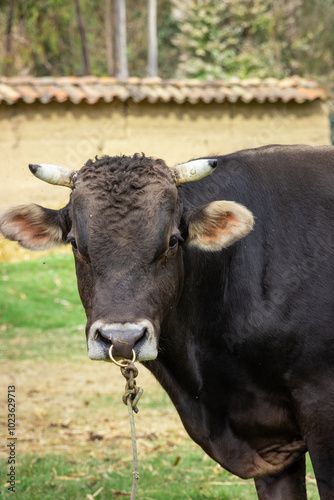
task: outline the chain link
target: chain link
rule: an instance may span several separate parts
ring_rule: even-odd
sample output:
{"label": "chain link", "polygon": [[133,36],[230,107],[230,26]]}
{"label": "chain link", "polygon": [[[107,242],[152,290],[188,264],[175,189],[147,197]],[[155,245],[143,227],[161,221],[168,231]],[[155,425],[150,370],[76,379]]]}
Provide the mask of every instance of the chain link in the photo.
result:
{"label": "chain link", "polygon": [[112,355],[112,345],[109,351],[110,360],[120,366],[122,375],[125,377],[126,381],[124,394],[122,398],[123,402],[128,408],[130,422],[133,458],[133,480],[131,494],[131,500],[135,500],[136,490],[139,478],[137,448],[134,417],[133,412],[138,413],[137,404],[143,393],[143,389],[141,387],[137,387],[135,378],[138,376],[138,368],[134,365],[135,353],[132,361],[126,360],[121,363],[115,361]]}
{"label": "chain link", "polygon": [[124,404],[127,405],[129,400],[131,405],[132,409],[135,413],[139,413],[138,412],[137,404],[139,400],[143,393],[143,389],[141,387],[137,387],[135,379],[138,374],[138,370],[136,366],[130,361],[127,366],[121,368],[121,373],[126,379],[125,390],[124,394],[122,398]]}

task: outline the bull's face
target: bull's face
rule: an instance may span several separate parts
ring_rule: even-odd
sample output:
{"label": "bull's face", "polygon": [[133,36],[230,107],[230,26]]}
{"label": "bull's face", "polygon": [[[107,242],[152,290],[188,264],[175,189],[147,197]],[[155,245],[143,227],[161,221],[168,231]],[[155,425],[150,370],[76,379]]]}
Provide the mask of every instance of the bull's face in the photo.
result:
{"label": "bull's face", "polygon": [[111,158],[108,162],[104,159],[82,169],[78,175],[75,188],[72,193],[70,204],[71,229],[66,239],[71,242],[76,263],[79,292],[87,314],[87,336],[88,354],[93,359],[107,359],[109,346],[113,344],[113,355],[119,357],[130,357],[134,348],[138,359],[145,360],[155,358],[157,354],[160,324],[179,291],[183,275],[180,224],[182,212],[182,206],[176,186],[165,164],[143,157],[133,158]]}
{"label": "bull's face", "polygon": [[227,246],[244,236],[252,229],[253,215],[244,207],[232,202],[213,202],[185,216],[177,185],[204,176],[211,172],[216,164],[216,160],[201,160],[170,169],[161,161],[136,155],[132,157],[106,157],[94,162],[89,161],[79,172],[69,172],[45,165],[31,166],[32,173],[49,182],[66,185],[72,188],[69,204],[58,212],[35,205],[20,205],[6,210],[0,216],[0,229],[7,238],[18,241],[23,246],[36,250],[48,248],[64,242],[71,244],[75,258],[79,293],[87,315],[87,325],[86,329],[88,354],[91,359],[109,360],[109,347],[113,345],[114,358],[131,358],[133,349],[138,360],[154,359],[158,353],[160,326],[176,305],[182,291],[183,279],[183,245],[194,245],[205,251],[215,251]]}

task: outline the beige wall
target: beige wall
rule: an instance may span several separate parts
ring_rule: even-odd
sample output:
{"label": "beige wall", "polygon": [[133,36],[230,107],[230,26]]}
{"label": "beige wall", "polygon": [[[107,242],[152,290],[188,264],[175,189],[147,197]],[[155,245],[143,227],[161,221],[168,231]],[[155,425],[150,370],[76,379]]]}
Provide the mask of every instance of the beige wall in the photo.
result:
{"label": "beige wall", "polygon": [[103,154],[113,155],[140,152],[165,159],[167,163],[172,164],[208,154],[222,154],[248,147],[254,147],[272,143],[301,143],[313,145],[330,143],[329,119],[320,102],[298,104],[294,103],[256,104],[175,104],[122,103],[118,101],[110,104],[100,103],[93,105],[84,104],[74,105],[69,103],[0,105],[0,209],[11,204],[33,201],[53,207],[65,204],[68,198],[68,189],[50,186],[33,178],[27,167],[28,163],[54,163],[77,169],[89,158]]}

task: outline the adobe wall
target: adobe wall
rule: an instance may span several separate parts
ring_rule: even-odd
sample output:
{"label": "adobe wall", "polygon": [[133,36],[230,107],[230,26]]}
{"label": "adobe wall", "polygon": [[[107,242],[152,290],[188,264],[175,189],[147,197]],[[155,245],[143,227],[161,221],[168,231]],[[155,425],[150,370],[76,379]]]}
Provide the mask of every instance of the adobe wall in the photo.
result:
{"label": "adobe wall", "polygon": [[30,104],[0,105],[0,210],[11,204],[33,201],[51,207],[59,207],[67,202],[69,192],[66,188],[50,186],[34,178],[27,168],[28,163],[54,163],[77,169],[89,158],[104,154],[114,155],[140,152],[165,159],[171,165],[199,156],[228,153],[239,149],[273,143],[282,143],[286,144],[301,143],[313,145],[330,144],[330,133],[329,118],[320,102],[299,104],[295,103],[255,104],[176,104],[121,103],[117,101],[110,104],[100,103],[93,105],[84,104],[74,105],[70,103]]}

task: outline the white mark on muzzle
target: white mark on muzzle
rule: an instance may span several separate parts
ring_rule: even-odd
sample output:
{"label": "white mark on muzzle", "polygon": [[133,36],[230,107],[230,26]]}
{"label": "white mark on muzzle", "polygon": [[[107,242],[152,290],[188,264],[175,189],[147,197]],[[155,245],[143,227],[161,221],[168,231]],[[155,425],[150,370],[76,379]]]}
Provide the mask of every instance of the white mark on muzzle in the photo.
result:
{"label": "white mark on muzzle", "polygon": [[[110,358],[108,353],[110,345],[104,343],[98,331],[103,330],[104,332],[111,331],[118,332],[115,341],[126,344],[122,338],[122,332],[126,332],[130,330],[141,328],[145,331],[144,338],[139,343],[134,345],[134,350],[136,354],[136,359],[140,361],[152,360],[156,358],[158,353],[157,344],[157,340],[153,324],[148,320],[141,320],[135,323],[106,323],[101,320],[97,320],[90,327],[87,340],[88,355],[90,359],[97,360],[105,360]],[[107,338],[108,338],[108,335],[103,335]]]}

